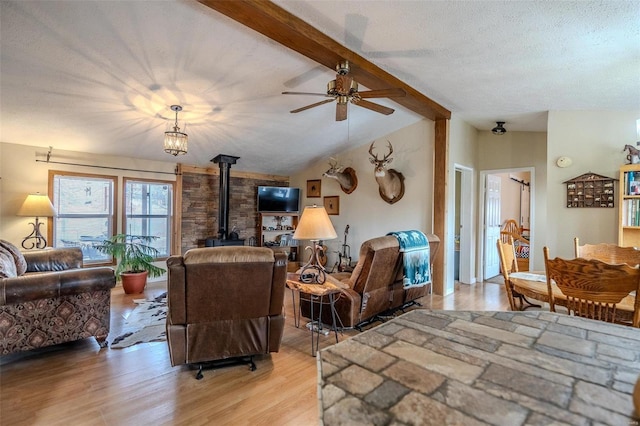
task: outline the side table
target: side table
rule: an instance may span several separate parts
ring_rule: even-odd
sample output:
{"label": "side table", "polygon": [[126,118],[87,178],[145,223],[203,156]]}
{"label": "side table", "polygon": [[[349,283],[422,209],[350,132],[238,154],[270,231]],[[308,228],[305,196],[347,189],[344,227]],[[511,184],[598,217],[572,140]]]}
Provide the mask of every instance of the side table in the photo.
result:
{"label": "side table", "polygon": [[[294,323],[297,328],[300,324],[300,306],[296,307],[294,291],[308,295],[309,297],[311,309],[311,353],[315,358],[317,348],[319,348],[319,337],[323,329],[323,324],[321,320],[322,308],[324,304],[322,298],[328,300],[331,311],[332,319],[331,330],[333,330],[336,338],[336,343],[338,343],[338,328],[336,322],[340,320],[336,313],[335,306],[335,300],[340,297],[342,287],[328,281],[323,284],[311,284],[301,282],[298,274],[294,273],[288,273],[286,283],[287,287],[292,290],[292,295],[294,314]],[[318,303],[318,319],[314,321],[314,304]],[[314,343],[314,334],[316,335]]]}

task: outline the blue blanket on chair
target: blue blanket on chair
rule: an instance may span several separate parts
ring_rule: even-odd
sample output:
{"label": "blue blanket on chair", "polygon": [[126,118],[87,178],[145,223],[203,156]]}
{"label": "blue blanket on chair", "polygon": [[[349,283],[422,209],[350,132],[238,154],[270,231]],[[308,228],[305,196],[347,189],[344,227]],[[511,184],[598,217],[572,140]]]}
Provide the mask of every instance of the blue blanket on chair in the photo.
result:
{"label": "blue blanket on chair", "polygon": [[413,287],[419,287],[431,283],[430,258],[430,248],[428,240],[425,234],[420,231],[415,230],[392,232],[386,235],[394,235],[398,240],[403,258],[403,285],[405,289]]}

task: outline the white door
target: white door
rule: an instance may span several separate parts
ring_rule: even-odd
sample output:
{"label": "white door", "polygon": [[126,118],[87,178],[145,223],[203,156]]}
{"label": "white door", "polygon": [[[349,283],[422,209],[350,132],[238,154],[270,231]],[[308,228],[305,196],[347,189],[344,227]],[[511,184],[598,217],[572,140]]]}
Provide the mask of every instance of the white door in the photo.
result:
{"label": "white door", "polygon": [[486,181],[485,204],[485,219],[484,223],[485,231],[485,238],[484,255],[485,259],[484,272],[484,280],[493,277],[500,273],[499,266],[499,258],[496,243],[500,237],[501,217],[500,219],[501,199],[501,177],[494,175],[486,175]]}

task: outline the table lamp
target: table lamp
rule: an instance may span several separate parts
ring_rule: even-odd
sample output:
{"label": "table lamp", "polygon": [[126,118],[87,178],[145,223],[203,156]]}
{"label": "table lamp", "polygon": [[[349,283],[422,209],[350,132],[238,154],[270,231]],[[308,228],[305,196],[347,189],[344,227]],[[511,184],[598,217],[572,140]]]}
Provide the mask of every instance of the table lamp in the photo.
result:
{"label": "table lamp", "polygon": [[326,272],[319,259],[320,252],[322,249],[319,244],[320,240],[336,239],[337,235],[333,226],[324,207],[319,207],[315,205],[310,207],[305,207],[297,227],[292,238],[299,240],[310,240],[313,244],[304,249],[311,249],[311,255],[308,262],[300,269],[300,281],[307,283],[312,283],[323,284],[326,278]]}
{"label": "table lamp", "polygon": [[[35,222],[29,223],[33,226],[33,230],[22,242],[22,247],[26,249],[31,249],[36,248],[41,249],[47,247],[47,241],[40,231],[40,227],[43,223],[39,221],[39,217],[51,217],[55,216],[55,210],[48,196],[37,193],[28,195],[26,199],[17,213],[18,216],[28,216],[35,217]],[[27,242],[33,239],[34,240],[29,247],[27,246]]]}

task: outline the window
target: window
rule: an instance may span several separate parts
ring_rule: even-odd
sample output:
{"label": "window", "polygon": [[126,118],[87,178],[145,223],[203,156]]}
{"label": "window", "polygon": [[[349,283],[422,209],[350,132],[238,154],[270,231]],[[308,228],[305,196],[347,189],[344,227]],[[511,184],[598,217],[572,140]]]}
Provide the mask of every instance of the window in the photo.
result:
{"label": "window", "polygon": [[94,248],[106,238],[113,235],[114,223],[116,177],[55,171],[49,171],[49,178],[50,191],[53,195],[53,203],[57,213],[53,220],[53,235],[49,237],[55,247],[81,247],[84,257],[84,262],[88,264],[103,263],[109,263],[113,259]]}
{"label": "window", "polygon": [[171,243],[173,208],[173,182],[132,179],[124,178],[124,224],[123,228],[125,233],[135,235],[154,236],[159,237],[150,244],[160,252],[160,257],[168,257],[171,252]]}

